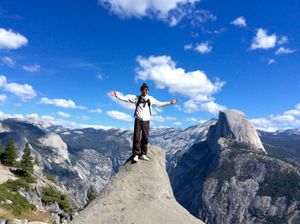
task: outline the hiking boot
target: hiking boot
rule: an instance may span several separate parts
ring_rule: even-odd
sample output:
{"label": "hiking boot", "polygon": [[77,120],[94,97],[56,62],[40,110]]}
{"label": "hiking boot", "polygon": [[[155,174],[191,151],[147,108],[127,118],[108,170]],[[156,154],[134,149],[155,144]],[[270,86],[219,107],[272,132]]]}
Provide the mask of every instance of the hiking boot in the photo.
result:
{"label": "hiking boot", "polygon": [[140,159],[147,161],[151,160],[145,155],[141,155],[143,156],[140,156]]}
{"label": "hiking boot", "polygon": [[138,162],[139,158],[138,155],[135,155],[133,158],[134,163],[135,162]]}

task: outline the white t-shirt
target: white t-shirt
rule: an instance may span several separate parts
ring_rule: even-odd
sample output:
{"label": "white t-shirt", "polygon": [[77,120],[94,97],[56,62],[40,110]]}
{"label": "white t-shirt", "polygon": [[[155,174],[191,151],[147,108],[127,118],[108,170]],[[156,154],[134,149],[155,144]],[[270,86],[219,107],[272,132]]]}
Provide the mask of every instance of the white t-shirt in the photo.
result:
{"label": "white t-shirt", "polygon": [[[147,101],[149,98],[150,102],[150,109],[149,107],[147,102],[145,103],[140,103],[137,108],[135,117],[140,120],[147,121],[151,120],[150,119],[151,113],[150,115],[150,110],[152,111],[152,105],[159,106],[157,107],[167,106],[173,104],[170,102],[161,102],[156,99],[153,97],[148,95],[144,96],[141,95],[142,99],[142,101]],[[132,103],[136,105],[137,105],[139,96],[134,96],[134,95],[129,97],[119,96],[117,94],[116,98],[122,101]]]}

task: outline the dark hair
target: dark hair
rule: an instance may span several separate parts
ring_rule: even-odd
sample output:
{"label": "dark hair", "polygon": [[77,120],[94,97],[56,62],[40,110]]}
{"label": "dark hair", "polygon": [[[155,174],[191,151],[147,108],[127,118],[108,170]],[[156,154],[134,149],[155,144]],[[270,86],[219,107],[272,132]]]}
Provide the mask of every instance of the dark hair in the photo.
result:
{"label": "dark hair", "polygon": [[149,91],[149,89],[146,83],[145,84],[144,82],[140,88],[141,92],[144,88],[147,88]]}

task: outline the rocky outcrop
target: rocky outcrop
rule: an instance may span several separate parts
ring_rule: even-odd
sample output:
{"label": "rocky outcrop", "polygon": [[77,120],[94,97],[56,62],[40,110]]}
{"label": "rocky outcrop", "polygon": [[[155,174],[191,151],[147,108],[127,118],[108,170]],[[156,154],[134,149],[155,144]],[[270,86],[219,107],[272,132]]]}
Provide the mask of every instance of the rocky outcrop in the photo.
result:
{"label": "rocky outcrop", "polygon": [[300,207],[300,172],[298,167],[275,158],[267,154],[256,131],[248,121],[243,113],[235,110],[227,110],[220,112],[218,121],[215,125],[211,126],[207,135],[206,141],[194,145],[180,158],[175,169],[170,175],[173,188],[176,199],[181,204],[194,215],[211,224],[278,223],[285,223],[296,224],[299,219]]}
{"label": "rocky outcrop", "polygon": [[182,207],[177,203],[173,195],[168,176],[165,169],[165,156],[162,150],[157,147],[151,147],[149,153],[150,161],[145,161],[141,160],[133,165],[129,160],[111,180],[98,197],[71,222],[73,224],[85,223],[102,224],[130,224],[134,223],[153,224],[162,224],[203,223],[202,221],[192,216]]}
{"label": "rocky outcrop", "polygon": [[215,125],[210,128],[208,135],[208,139],[212,146],[212,148],[216,148],[216,143],[218,143],[218,140],[222,138],[251,146],[251,150],[256,150],[254,151],[261,152],[266,153],[266,152],[256,130],[248,120],[245,115],[241,112],[236,110],[223,110],[225,111],[220,111],[218,121]]}

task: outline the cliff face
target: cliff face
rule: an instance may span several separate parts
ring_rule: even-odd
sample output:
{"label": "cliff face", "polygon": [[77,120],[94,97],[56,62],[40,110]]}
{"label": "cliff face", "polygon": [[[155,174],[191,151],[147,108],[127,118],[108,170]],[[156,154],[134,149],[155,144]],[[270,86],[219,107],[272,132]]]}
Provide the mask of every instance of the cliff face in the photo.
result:
{"label": "cliff face", "polygon": [[173,188],[176,199],[187,209],[194,215],[210,223],[218,224],[231,223],[299,223],[300,217],[300,176],[299,167],[297,167],[268,155],[263,146],[256,131],[242,113],[234,110],[220,112],[218,123],[210,127],[206,141],[196,144],[181,157],[175,169],[170,175]]}
{"label": "cliff face", "polygon": [[165,166],[165,155],[163,151],[157,147],[151,147],[149,153],[150,161],[140,161],[134,164],[130,162],[125,163],[118,173],[114,176],[98,197],[71,222],[73,224],[85,223],[102,224],[112,223],[116,224],[120,223],[125,224],[137,223],[150,224],[187,223],[191,224],[195,223],[203,223],[202,221],[192,216],[182,207],[175,200]]}
{"label": "cliff face", "polygon": [[222,138],[233,141],[250,146],[251,146],[251,150],[256,150],[254,151],[261,152],[266,153],[266,152],[262,143],[255,128],[251,124],[243,113],[239,111],[235,110],[226,110],[224,111],[220,111],[218,121],[215,126],[211,126],[207,137],[213,148],[217,146],[218,140]]}

